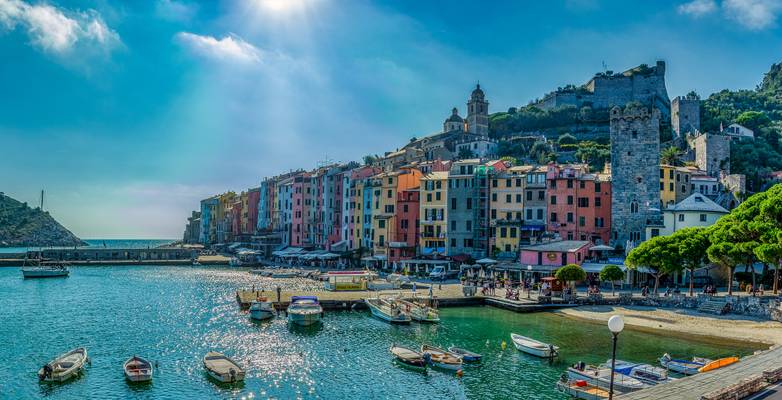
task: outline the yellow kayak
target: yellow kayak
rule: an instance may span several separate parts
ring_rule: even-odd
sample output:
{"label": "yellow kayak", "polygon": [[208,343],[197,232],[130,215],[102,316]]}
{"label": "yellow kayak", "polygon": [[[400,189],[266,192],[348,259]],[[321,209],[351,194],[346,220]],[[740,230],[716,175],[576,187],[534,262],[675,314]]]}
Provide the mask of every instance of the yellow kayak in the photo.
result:
{"label": "yellow kayak", "polygon": [[735,357],[728,357],[715,360],[710,362],[706,364],[702,367],[697,370],[700,372],[705,372],[714,370],[730,365],[739,361],[739,358],[734,356]]}

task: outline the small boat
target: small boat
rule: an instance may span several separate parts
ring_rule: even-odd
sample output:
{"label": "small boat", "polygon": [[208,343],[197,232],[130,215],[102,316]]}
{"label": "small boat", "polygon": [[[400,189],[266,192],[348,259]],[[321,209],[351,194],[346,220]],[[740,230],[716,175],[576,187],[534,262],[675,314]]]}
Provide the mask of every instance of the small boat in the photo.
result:
{"label": "small boat", "polygon": [[249,309],[250,317],[256,320],[262,320],[269,319],[274,317],[275,311],[272,301],[271,303],[266,297],[258,297],[256,300],[252,301]]}
{"label": "small boat", "polygon": [[511,338],[515,346],[518,350],[538,357],[547,358],[557,357],[558,353],[559,347],[552,344],[545,343],[531,338],[512,333],[511,334]]}
{"label": "small boat", "polygon": [[[632,377],[644,383],[651,385],[656,385],[662,383],[667,383],[676,379],[668,376],[668,370],[648,364],[637,363],[633,363],[621,360],[615,360],[615,372],[624,375]],[[602,368],[611,368],[611,360],[606,360],[608,361],[600,366]]]}
{"label": "small boat", "polygon": [[411,319],[418,322],[433,323],[440,323],[439,312],[437,309],[421,303],[400,299],[399,302],[405,309],[405,313],[409,315]]}
{"label": "small boat", "polygon": [[393,345],[389,350],[395,358],[396,362],[404,367],[420,371],[425,371],[428,363],[424,355],[414,350],[403,346]]}
{"label": "small boat", "polygon": [[713,360],[703,358],[693,357],[692,361],[689,361],[681,359],[673,359],[667,352],[658,360],[663,367],[672,371],[686,375],[693,375],[699,373],[699,369]]}
{"label": "small boat", "polygon": [[462,369],[463,365],[462,359],[457,355],[437,347],[424,344],[420,347],[423,354],[430,354],[431,364],[435,367],[443,369],[456,371]]}
{"label": "small boat", "polygon": [[204,356],[203,361],[204,366],[209,376],[223,383],[229,383],[242,381],[245,377],[245,372],[238,364],[228,357],[218,352],[210,351]]}
{"label": "small boat", "polygon": [[318,298],[314,296],[292,296],[290,305],[287,310],[288,320],[294,324],[302,326],[309,326],[320,322],[321,317],[323,310],[318,301]]}
{"label": "small boat", "polygon": [[74,377],[83,369],[84,365],[87,361],[87,352],[86,348],[77,348],[59,356],[52,361],[43,366],[38,372],[38,376],[40,380],[50,382],[64,382]]}
{"label": "small boat", "polygon": [[248,272],[251,274],[259,275],[263,275],[266,271],[263,269],[252,269]]}
{"label": "small boat", "polygon": [[707,363],[698,370],[700,372],[706,372],[718,369],[735,363],[739,361],[739,357],[731,357],[721,358]]}
{"label": "small boat", "polygon": [[[609,388],[612,373],[610,368],[602,368],[585,364],[581,362],[574,366],[567,369],[567,374],[571,380],[582,380],[591,385],[603,388]],[[613,375],[614,381],[614,388],[616,392],[623,393],[627,393],[643,389],[650,386],[635,378],[621,374],[615,371]]]}
{"label": "small boat", "polygon": [[69,269],[63,265],[39,265],[37,266],[30,266],[22,268],[23,278],[27,279],[36,278],[44,278],[65,277],[69,276]]}
{"label": "small boat", "polygon": [[387,300],[379,298],[368,298],[364,300],[369,308],[372,315],[387,322],[397,324],[408,324],[412,321],[410,315],[403,312],[400,305],[396,302],[392,300]]}
{"label": "small boat", "polygon": [[294,270],[280,270],[272,273],[271,276],[273,278],[292,278],[297,277],[298,272]]}
{"label": "small boat", "polygon": [[448,351],[461,357],[464,362],[480,362],[483,355],[461,348],[452,346],[448,348]]}
{"label": "small boat", "polygon": [[126,361],[123,365],[125,375],[128,380],[134,382],[140,382],[149,381],[152,379],[153,371],[153,366],[149,361],[141,357],[133,356]]}
{"label": "small boat", "polygon": [[608,391],[600,387],[590,384],[583,380],[569,380],[563,381],[561,380],[557,382],[556,387],[559,392],[567,394],[575,399],[594,400],[608,399],[609,395]]}

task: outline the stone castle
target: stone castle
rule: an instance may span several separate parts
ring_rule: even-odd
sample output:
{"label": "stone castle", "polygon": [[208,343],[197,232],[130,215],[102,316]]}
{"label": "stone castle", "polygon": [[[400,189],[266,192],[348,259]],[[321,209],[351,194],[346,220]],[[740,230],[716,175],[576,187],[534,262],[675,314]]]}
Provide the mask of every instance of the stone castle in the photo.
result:
{"label": "stone castle", "polygon": [[659,214],[660,194],[660,141],[659,137],[660,113],[658,109],[632,105],[625,108],[616,106],[611,109],[610,116],[611,164],[612,188],[611,214],[612,222],[612,243],[626,247],[629,240],[635,243],[646,240],[645,231],[649,219]]}
{"label": "stone castle", "polygon": [[578,108],[586,107],[607,109],[616,106],[623,107],[631,102],[638,102],[644,105],[653,107],[660,111],[663,118],[668,119],[671,114],[671,104],[665,85],[665,61],[657,61],[656,65],[652,67],[642,64],[621,73],[616,73],[609,71],[597,74],[585,84],[579,87],[567,87],[545,95],[536,105],[542,109],[551,109],[563,106],[574,106]]}

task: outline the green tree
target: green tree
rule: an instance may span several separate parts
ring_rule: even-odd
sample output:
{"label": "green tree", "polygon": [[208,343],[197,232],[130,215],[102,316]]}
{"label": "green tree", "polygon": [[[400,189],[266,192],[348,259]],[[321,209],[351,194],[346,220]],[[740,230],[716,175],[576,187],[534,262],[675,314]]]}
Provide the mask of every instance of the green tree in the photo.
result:
{"label": "green tree", "polygon": [[616,294],[615,293],[615,281],[619,281],[624,279],[625,275],[624,271],[618,266],[612,264],[608,264],[602,269],[599,275],[601,281],[610,281],[612,289],[612,295]]}
{"label": "green tree", "polygon": [[683,165],[681,158],[681,153],[679,149],[674,146],[670,146],[662,150],[660,157],[660,163],[675,166],[679,166]]}
{"label": "green tree", "polygon": [[568,264],[556,270],[555,277],[561,281],[568,282],[569,286],[573,287],[575,294],[575,282],[586,280],[587,276],[586,272],[584,271],[582,267],[576,264]]}
{"label": "green tree", "polygon": [[763,262],[768,263],[774,266],[773,294],[778,294],[779,272],[780,266],[780,262],[782,262],[782,232],[775,230],[774,232],[777,239],[778,243],[765,243],[755,248],[755,255]]}
{"label": "green tree", "polygon": [[770,118],[764,113],[759,111],[744,111],[736,118],[735,122],[755,131],[770,124],[771,122]]}
{"label": "green tree", "polygon": [[693,283],[694,272],[703,265],[707,260],[706,254],[703,250],[709,247],[709,238],[707,228],[699,227],[692,227],[678,230],[671,235],[676,244],[679,258],[683,266],[689,273],[689,295],[692,296],[694,292]]}
{"label": "green tree", "polygon": [[762,261],[773,265],[775,270],[774,274],[773,289],[775,294],[778,294],[779,286],[780,264],[782,261],[782,257],[779,257],[779,252],[782,251],[782,184],[776,184],[766,191],[766,196],[759,206],[760,210],[760,218],[768,224],[765,229],[765,233],[760,240],[762,244],[755,249],[756,256]]}
{"label": "green tree", "polygon": [[641,267],[646,267],[651,271],[650,274],[655,278],[654,293],[658,293],[660,278],[665,275],[671,273],[682,270],[682,266],[678,259],[678,248],[673,239],[669,236],[659,236],[647,240],[631,250],[626,259],[626,262],[629,268],[634,269]]}
{"label": "green tree", "polygon": [[569,133],[565,133],[565,134],[560,135],[557,140],[558,145],[572,144],[576,144],[577,142],[577,138]]}
{"label": "green tree", "polygon": [[370,165],[375,162],[376,162],[378,158],[377,156],[369,155],[370,154],[363,156],[363,161],[365,165]]}
{"label": "green tree", "polygon": [[707,250],[707,254],[710,261],[720,266],[728,271],[728,281],[727,286],[729,295],[732,295],[733,279],[734,271],[737,264],[741,262],[741,252],[732,243],[726,242],[718,242],[712,244]]}

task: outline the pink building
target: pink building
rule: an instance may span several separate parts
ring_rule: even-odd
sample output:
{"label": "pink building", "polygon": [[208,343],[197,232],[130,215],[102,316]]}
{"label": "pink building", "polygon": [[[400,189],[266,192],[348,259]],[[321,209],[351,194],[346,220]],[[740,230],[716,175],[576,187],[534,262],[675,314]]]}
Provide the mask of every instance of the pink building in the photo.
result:
{"label": "pink building", "polygon": [[394,262],[405,259],[411,259],[415,257],[420,224],[419,220],[420,194],[418,188],[412,188],[398,193],[396,213],[396,234],[389,243],[389,262]]}
{"label": "pink building", "polygon": [[520,261],[523,270],[527,264],[537,268],[534,269],[540,271],[540,266],[559,267],[568,264],[576,264],[581,265],[586,259],[589,253],[589,249],[593,244],[589,241],[561,240],[541,244],[525,246],[520,246]]}
{"label": "pink building", "polygon": [[343,208],[343,176],[350,173],[350,171],[344,171],[333,175],[329,184],[333,186],[333,192],[331,197],[333,202],[333,216],[331,222],[332,225],[327,238],[327,249],[332,250],[332,246],[339,243],[339,248],[334,248],[335,251],[343,251],[346,247],[346,243],[342,245],[342,228],[344,221],[343,215],[345,214]]}
{"label": "pink building", "polygon": [[587,165],[578,164],[558,166],[549,164],[546,178],[547,182],[546,198],[548,216],[547,221],[547,231],[558,233],[564,240],[586,240],[594,243],[605,244],[609,243],[611,230],[611,202],[612,190],[610,176],[606,174],[594,173],[589,173]]}
{"label": "pink building", "polygon": [[255,234],[257,225],[259,209],[260,195],[260,188],[254,188],[248,190],[247,194],[248,198],[248,209],[243,211],[246,213],[246,217],[243,229],[243,233],[246,234],[251,235]]}
{"label": "pink building", "polygon": [[231,223],[231,227],[232,239],[235,240],[241,235],[242,231],[241,221],[242,219],[242,204],[240,201],[233,204],[230,213]]}
{"label": "pink building", "polygon": [[292,206],[291,221],[291,236],[290,245],[296,247],[311,246],[313,243],[310,233],[312,222],[310,215],[312,204],[312,195],[311,178],[308,173],[303,172],[296,175],[293,180]]}

